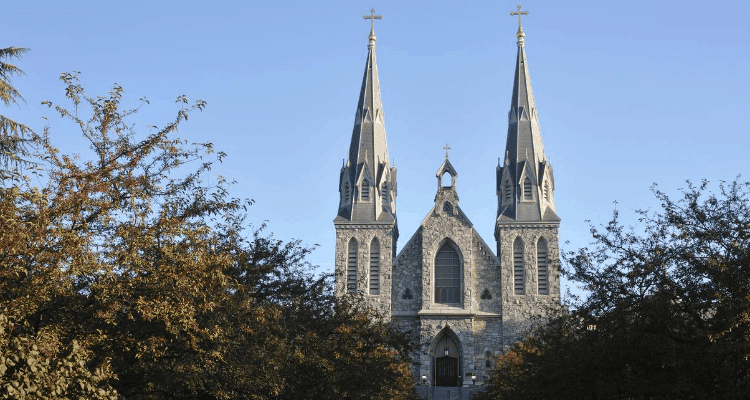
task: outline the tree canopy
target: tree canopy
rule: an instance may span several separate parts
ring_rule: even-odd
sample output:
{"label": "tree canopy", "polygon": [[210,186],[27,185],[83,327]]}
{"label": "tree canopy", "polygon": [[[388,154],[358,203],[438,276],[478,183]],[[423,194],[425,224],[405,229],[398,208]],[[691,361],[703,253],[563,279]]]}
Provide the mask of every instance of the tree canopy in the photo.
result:
{"label": "tree canopy", "polygon": [[662,207],[658,212],[640,211],[637,228],[624,228],[617,213],[605,227],[591,229],[594,240],[593,247],[566,254],[564,274],[588,290],[588,296],[571,305],[571,310],[551,319],[549,324],[537,330],[499,358],[484,399],[744,399],[750,395],[750,183],[720,183],[717,194],[710,191],[705,181],[698,185],[688,183],[679,200],[673,200],[655,186],[653,190]]}
{"label": "tree canopy", "polygon": [[[0,165],[0,177],[7,177],[6,171],[12,165],[28,162],[27,158],[30,154],[27,143],[36,139],[32,130],[27,126],[0,114]],[[8,62],[13,59],[20,60],[30,49],[18,47],[0,48],[0,99],[6,106],[17,105],[24,100],[22,94],[11,84],[11,79],[15,76],[24,74],[23,70]]]}
{"label": "tree canopy", "polygon": [[415,396],[409,355],[411,344],[406,337],[356,301],[335,299],[329,276],[316,276],[304,257],[312,250],[295,241],[285,243],[246,222],[252,201],[230,197],[230,182],[208,176],[213,164],[224,157],[223,153],[214,154],[211,143],[192,143],[176,137],[177,127],[207,104],[178,96],[176,118],[142,137],[127,120],[139,109],[122,109],[123,89],[116,84],[106,96],[87,96],[77,74],[67,73],[61,75],[72,109],[50,102],[43,103],[79,129],[93,156],[63,155],[52,144],[46,129],[37,159],[45,161],[41,187],[27,176],[15,177],[11,185],[0,190],[0,398],[177,399],[406,399]]}

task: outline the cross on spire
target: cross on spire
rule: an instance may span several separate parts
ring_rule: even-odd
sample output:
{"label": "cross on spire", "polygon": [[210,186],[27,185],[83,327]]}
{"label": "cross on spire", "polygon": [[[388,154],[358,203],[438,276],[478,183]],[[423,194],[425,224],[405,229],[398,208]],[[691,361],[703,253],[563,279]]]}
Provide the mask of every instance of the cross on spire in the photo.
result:
{"label": "cross on spire", "polygon": [[448,153],[451,148],[447,143],[446,144],[443,148],[445,150],[446,154],[446,159],[448,159]]}
{"label": "cross on spire", "polygon": [[511,17],[512,16],[517,15],[519,20],[519,30],[520,30],[522,26],[522,22],[521,17],[523,15],[527,15],[530,13],[527,11],[521,11],[522,6],[519,3],[517,6],[517,10],[519,11],[510,12]]}
{"label": "cross on spire", "polygon": [[371,31],[374,32],[374,21],[375,19],[382,20],[382,15],[375,15],[375,9],[373,8],[369,11],[371,11],[371,13],[368,17],[368,15],[363,16],[363,17],[365,20],[370,19],[371,21]]}

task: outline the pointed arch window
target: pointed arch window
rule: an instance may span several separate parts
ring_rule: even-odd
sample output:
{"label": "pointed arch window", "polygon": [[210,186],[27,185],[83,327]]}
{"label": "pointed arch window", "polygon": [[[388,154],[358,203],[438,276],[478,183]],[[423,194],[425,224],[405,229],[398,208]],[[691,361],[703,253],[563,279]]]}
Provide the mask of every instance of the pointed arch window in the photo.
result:
{"label": "pointed arch window", "polygon": [[369,201],[369,195],[370,187],[369,183],[365,178],[362,182],[361,199],[363,201]]}
{"label": "pointed arch window", "polygon": [[544,185],[544,197],[546,201],[549,201],[549,184],[547,180],[545,180]]}
{"label": "pointed arch window", "polygon": [[460,259],[458,253],[451,244],[446,243],[438,250],[435,260],[435,303],[454,304],[460,303]]}
{"label": "pointed arch window", "polygon": [[533,199],[532,194],[532,187],[530,179],[527,176],[524,180],[524,199],[527,200],[531,200]]}
{"label": "pointed arch window", "polygon": [[513,247],[514,270],[513,274],[514,278],[514,288],[515,294],[520,295],[524,295],[524,254],[523,256],[524,246],[522,241],[519,236],[515,241]]}
{"label": "pointed arch window", "polygon": [[380,248],[379,243],[377,238],[373,238],[370,247],[370,272],[369,287],[369,291],[371,295],[375,295],[379,294],[379,285],[380,267],[379,263],[380,259]]}
{"label": "pointed arch window", "polygon": [[385,183],[383,183],[381,187],[381,194],[383,205],[387,205],[388,203],[388,195],[387,184]]}
{"label": "pointed arch window", "polygon": [[348,248],[347,271],[347,293],[356,293],[357,287],[357,241],[353,238],[349,241]]}
{"label": "pointed arch window", "polygon": [[345,202],[347,202],[347,204],[350,200],[350,186],[348,180],[345,184]]}
{"label": "pointed arch window", "polygon": [[537,260],[538,282],[538,294],[549,294],[548,281],[547,256],[547,244],[546,240],[542,237],[540,237],[537,246]]}
{"label": "pointed arch window", "polygon": [[505,202],[508,203],[511,201],[511,186],[509,180],[506,179],[505,182],[504,186]]}

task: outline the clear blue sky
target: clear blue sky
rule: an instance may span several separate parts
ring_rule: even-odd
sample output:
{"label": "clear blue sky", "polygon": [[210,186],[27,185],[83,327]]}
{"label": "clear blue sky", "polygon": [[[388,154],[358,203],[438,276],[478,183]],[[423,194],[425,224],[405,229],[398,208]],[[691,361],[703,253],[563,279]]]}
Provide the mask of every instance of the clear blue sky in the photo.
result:
{"label": "clear blue sky", "polygon": [[[208,101],[208,108],[181,127],[180,134],[194,141],[211,141],[229,157],[212,172],[237,181],[232,194],[256,200],[249,216],[254,225],[268,219],[269,231],[284,241],[294,237],[319,246],[309,259],[324,271],[332,271],[339,170],[348,149],[365,60],[369,23],[362,18],[373,7],[385,18],[376,22],[378,64],[390,154],[398,168],[399,251],[432,206],[444,143],[450,143],[461,207],[487,242],[492,243],[496,211],[495,168],[504,148],[515,58],[516,1],[364,1],[318,2],[290,1],[167,1],[12,2],[4,5],[2,45],[32,48],[19,65],[27,74],[12,81],[28,103],[1,112],[39,130],[48,122],[60,150],[88,155],[86,145],[73,126],[40,105],[41,100],[63,100],[60,72],[78,70],[89,95],[105,94],[115,81],[126,89],[126,105],[137,106],[140,96],[151,101],[133,120],[145,135],[148,124],[162,125],[173,119],[177,94]],[[750,131],[750,2],[734,0],[717,3],[682,1],[531,1],[523,3],[528,60],[546,153],[555,168],[557,209],[562,221],[560,232],[563,250],[574,250],[589,243],[587,218],[595,224],[607,223],[616,202],[627,222],[634,222],[632,210],[659,207],[648,189],[654,182],[674,195],[686,179],[733,180],[739,173],[750,179],[746,162]]]}

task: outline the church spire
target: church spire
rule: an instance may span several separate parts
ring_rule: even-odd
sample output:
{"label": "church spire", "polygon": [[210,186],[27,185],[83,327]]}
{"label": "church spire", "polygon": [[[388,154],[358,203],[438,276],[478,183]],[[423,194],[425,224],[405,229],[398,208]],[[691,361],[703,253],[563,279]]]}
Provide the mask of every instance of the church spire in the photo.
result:
{"label": "church spire", "polygon": [[528,15],[528,11],[522,11],[519,4],[518,11],[509,13],[519,18],[519,26],[516,34],[517,42],[517,54],[511,104],[508,116],[508,127],[504,162],[497,169],[498,217],[498,223],[506,222],[560,221],[556,214],[553,196],[554,184],[552,169],[545,157],[537,113],[525,51],[525,34],[522,27],[521,15]]}
{"label": "church spire", "polygon": [[347,220],[356,222],[395,221],[396,169],[390,166],[385,129],[385,118],[382,105],[376,58],[376,38],[374,30],[374,19],[382,20],[382,15],[376,15],[373,8],[370,15],[365,15],[363,19],[371,19],[371,28],[368,40],[368,51],[362,84],[356,111],[347,164],[342,170],[340,186],[341,197],[338,215]]}

